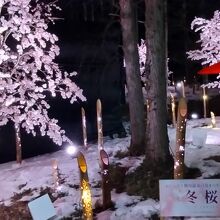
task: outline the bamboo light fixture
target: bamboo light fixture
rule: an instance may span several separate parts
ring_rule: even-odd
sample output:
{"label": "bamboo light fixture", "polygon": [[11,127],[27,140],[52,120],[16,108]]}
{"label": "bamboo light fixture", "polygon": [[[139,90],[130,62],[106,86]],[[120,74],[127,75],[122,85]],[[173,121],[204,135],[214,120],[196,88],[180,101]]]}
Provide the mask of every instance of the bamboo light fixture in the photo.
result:
{"label": "bamboo light fixture", "polygon": [[176,127],[176,115],[175,111],[176,107],[175,104],[174,96],[171,92],[170,94],[171,100],[171,105],[172,117],[172,121],[173,127]]}
{"label": "bamboo light fixture", "polygon": [[60,181],[58,163],[56,159],[53,159],[52,162],[52,173],[54,181],[55,189],[58,190],[59,190],[60,185]]}
{"label": "bamboo light fixture", "polygon": [[112,206],[111,195],[110,183],[109,170],[109,158],[106,152],[102,149],[101,151],[100,149],[100,156],[101,168],[102,186],[102,205],[104,209],[106,209]]}
{"label": "bamboo light fixture", "polygon": [[82,124],[83,136],[83,142],[84,148],[87,148],[87,132],[86,128],[87,130],[86,125],[86,120],[85,111],[83,107],[81,109],[82,120]]}
{"label": "bamboo light fixture", "polygon": [[97,124],[98,140],[98,151],[99,151],[104,148],[103,145],[103,133],[102,118],[102,105],[100,99],[98,99],[96,103],[97,117]]}
{"label": "bamboo light fixture", "polygon": [[79,168],[80,174],[80,182],[81,196],[83,212],[83,219],[86,220],[92,220],[93,218],[92,202],[90,186],[88,176],[87,170],[87,166],[85,158],[82,152],[79,152],[77,156],[77,160]]}
{"label": "bamboo light fixture", "polygon": [[185,88],[184,83],[182,80],[180,83],[179,81],[176,85],[176,86],[180,91],[181,89],[180,93],[181,91],[181,97],[185,97]]}
{"label": "bamboo light fixture", "polygon": [[210,113],[211,117],[211,122],[212,128],[215,128],[216,126],[216,122],[215,115],[212,111]]}
{"label": "bamboo light fixture", "polygon": [[208,117],[207,116],[207,109],[206,111],[207,106],[206,102],[207,102],[208,97],[206,93],[205,87],[202,87],[203,93],[203,97],[202,95],[203,99],[203,104],[204,114],[204,118]]}
{"label": "bamboo light fixture", "polygon": [[182,93],[182,97],[186,98],[185,97],[185,90],[184,81],[181,81],[181,85]]}
{"label": "bamboo light fixture", "polygon": [[184,98],[180,98],[178,106],[177,122],[176,131],[176,146],[174,164],[174,179],[180,179],[184,178],[184,164],[185,138],[186,124],[187,110],[187,106],[186,99]]}
{"label": "bamboo light fixture", "polygon": [[21,140],[20,125],[18,124],[14,124],[15,133],[16,145],[16,162],[21,164],[22,162],[22,155]]}

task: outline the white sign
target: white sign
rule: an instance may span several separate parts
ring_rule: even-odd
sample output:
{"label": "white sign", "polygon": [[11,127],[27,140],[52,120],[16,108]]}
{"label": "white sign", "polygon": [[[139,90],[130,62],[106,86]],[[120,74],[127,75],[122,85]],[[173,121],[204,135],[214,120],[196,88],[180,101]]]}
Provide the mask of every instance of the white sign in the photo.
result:
{"label": "white sign", "polygon": [[49,194],[46,194],[28,203],[28,206],[32,216],[33,220],[47,220],[51,218],[56,216],[56,212],[52,203],[48,195]]}
{"label": "white sign", "polygon": [[176,216],[207,217],[220,217],[220,179],[190,179],[186,180],[159,180],[160,194],[160,215],[165,217],[172,216]]}

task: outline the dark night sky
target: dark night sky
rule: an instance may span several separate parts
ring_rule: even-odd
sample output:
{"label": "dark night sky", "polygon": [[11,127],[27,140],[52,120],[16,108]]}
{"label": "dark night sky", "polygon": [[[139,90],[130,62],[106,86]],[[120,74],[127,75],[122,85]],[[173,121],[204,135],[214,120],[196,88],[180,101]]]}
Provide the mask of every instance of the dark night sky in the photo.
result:
{"label": "dark night sky", "polygon": [[[58,35],[60,39],[61,52],[60,61],[71,64],[73,66],[84,65],[85,54],[90,53],[89,57],[93,57],[93,62],[100,62],[102,55],[98,56],[94,51],[101,47],[107,42],[108,44],[113,42],[121,44],[120,39],[120,27],[119,10],[116,5],[112,5],[112,2],[118,2],[111,0],[61,0],[60,4],[63,10],[59,15],[65,19],[61,21],[58,21],[53,29]],[[220,8],[220,2],[215,0],[167,0],[168,10],[168,52],[170,60],[170,69],[175,73],[174,78],[178,79],[183,78],[184,74],[190,80],[198,68],[202,68],[199,62],[195,62],[189,61],[186,57],[185,52],[196,47],[195,41],[199,39],[197,34],[190,30],[190,24],[195,16],[208,18],[212,17],[214,11]],[[138,17],[140,21],[144,21],[144,1],[138,1],[139,3]],[[144,23],[139,22],[139,38],[144,38]],[[91,48],[86,51],[86,44],[90,44]],[[105,55],[111,57],[113,55],[110,53]]]}
{"label": "dark night sky", "polygon": [[192,77],[196,76],[201,83],[202,79],[200,75],[199,77],[196,73],[201,67],[200,62],[192,61],[188,60],[185,54],[186,51],[194,49],[197,49],[199,45],[195,43],[199,38],[199,34],[191,30],[190,27],[192,20],[196,17],[201,17],[209,19],[213,16],[214,11],[220,9],[220,2],[213,0],[192,0],[194,1],[186,0],[168,0],[168,25],[169,31],[168,48],[168,52],[170,59],[170,68],[174,73],[174,79],[183,79],[184,75],[190,84]]}
{"label": "dark night sky", "polygon": [[[59,16],[65,19],[57,22],[53,29],[60,38],[61,55],[58,61],[66,68],[72,68],[79,72],[79,83],[84,90],[88,100],[85,106],[90,114],[88,117],[91,123],[90,129],[94,131],[95,100],[99,97],[103,102],[103,108],[106,125],[103,126],[108,130],[118,129],[118,124],[113,124],[120,119],[111,115],[118,115],[118,108],[123,102],[123,93],[125,78],[122,68],[122,48],[119,9],[117,5],[112,5],[113,0],[64,0],[59,2],[63,10]],[[199,82],[202,82],[202,78],[195,73],[201,68],[200,62],[193,62],[187,59],[185,52],[198,46],[194,43],[198,40],[198,34],[196,34],[190,29],[190,25],[195,16],[200,17],[211,18],[215,10],[219,9],[220,2],[215,0],[167,0],[168,10],[168,55],[170,59],[169,64],[169,69],[174,72],[174,80],[182,80],[185,75],[189,83],[193,83],[194,75]],[[144,25],[142,21],[144,21],[144,1],[139,0],[138,11],[139,29],[138,38],[144,38]],[[76,106],[69,109],[70,114],[66,116],[69,120],[72,112],[81,105],[75,105]],[[78,117],[72,116],[73,121]]]}

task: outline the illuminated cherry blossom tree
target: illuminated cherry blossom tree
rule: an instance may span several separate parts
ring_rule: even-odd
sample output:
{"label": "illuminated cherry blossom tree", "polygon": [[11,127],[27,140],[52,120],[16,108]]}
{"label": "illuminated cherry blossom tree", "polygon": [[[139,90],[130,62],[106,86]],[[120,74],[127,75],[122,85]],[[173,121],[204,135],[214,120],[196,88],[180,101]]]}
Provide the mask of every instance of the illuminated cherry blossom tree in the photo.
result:
{"label": "illuminated cherry blossom tree", "polygon": [[69,99],[71,104],[78,99],[84,101],[85,99],[80,88],[72,81],[72,76],[76,75],[75,71],[74,73],[61,72],[58,64],[54,60],[59,54],[59,48],[56,44],[58,37],[54,34],[47,32],[49,22],[54,23],[53,11],[61,9],[53,2],[44,2],[36,0],[0,0],[0,125],[5,125],[9,121],[13,121],[15,125],[19,125],[27,131],[25,132],[35,134],[39,130],[42,136],[46,135],[50,137],[56,144],[60,145],[65,141],[70,141],[65,135],[65,133],[58,124],[58,120],[49,117],[48,112],[50,106],[48,102],[48,97],[55,97],[59,95],[64,99]]}
{"label": "illuminated cherry blossom tree", "polygon": [[[214,12],[214,16],[210,19],[206,19],[197,17],[192,21],[191,25],[191,29],[199,33],[199,34],[200,39],[196,42],[200,45],[200,48],[198,49],[187,52],[188,57],[192,60],[200,60],[202,65],[211,65],[220,61],[220,10],[219,12],[218,10]],[[219,80],[214,82],[207,85],[209,87],[219,87],[220,89],[220,84]],[[216,78],[219,79],[220,75]]]}
{"label": "illuminated cherry blossom tree", "polygon": [[[146,60],[146,55],[147,51],[146,44],[144,39],[141,39],[140,45],[139,43],[138,46],[139,61],[140,67],[141,79],[144,85],[146,82],[145,66]],[[168,66],[169,58],[167,60],[167,77],[169,77],[170,74],[173,74],[173,72],[169,70]],[[170,82],[170,81],[168,78],[168,85]]]}

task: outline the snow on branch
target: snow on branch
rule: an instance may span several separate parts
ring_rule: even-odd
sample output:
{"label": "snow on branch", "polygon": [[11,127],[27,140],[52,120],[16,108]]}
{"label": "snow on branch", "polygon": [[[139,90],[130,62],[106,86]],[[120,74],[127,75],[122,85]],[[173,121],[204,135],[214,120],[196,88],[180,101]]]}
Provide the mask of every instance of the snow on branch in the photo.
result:
{"label": "snow on branch", "polygon": [[199,40],[196,42],[199,44],[200,48],[195,50],[191,50],[187,53],[188,57],[192,60],[201,60],[201,64],[204,65],[208,64],[209,65],[213,64],[219,61],[220,61],[220,13],[218,10],[214,12],[214,16],[210,19],[198,18],[197,17],[192,21],[191,25],[191,29],[199,33]]}
{"label": "snow on branch", "polygon": [[[145,40],[141,39],[140,45],[139,43],[138,45],[138,49],[139,59],[140,71],[141,75],[141,79],[144,85],[146,81],[145,67],[146,61],[147,46],[146,48],[146,45]],[[167,75],[169,78],[169,75],[173,73],[173,72],[169,70],[168,66],[169,58],[167,60]],[[168,83],[170,82],[168,79]]]}
{"label": "snow on branch", "polygon": [[[191,29],[199,33],[199,39],[197,42],[201,48],[187,52],[188,58],[192,60],[200,60],[202,65],[211,65],[216,63],[220,61],[220,11],[216,10],[218,11],[215,11],[213,16],[211,19],[197,18],[197,17],[192,21],[191,25]],[[216,81],[205,85],[212,88],[216,87],[220,88],[220,81]],[[219,77],[216,78],[219,79]]]}
{"label": "snow on branch", "polygon": [[63,141],[69,141],[64,132],[59,126],[57,120],[51,119],[48,115],[48,110],[50,106],[47,100],[48,93],[53,97],[59,95],[64,99],[69,99],[72,104],[78,99],[85,101],[82,91],[72,80],[72,76],[76,75],[76,72],[70,73],[60,71],[59,65],[55,62],[55,58],[59,55],[60,50],[56,43],[58,39],[57,35],[47,32],[49,22],[54,22],[53,12],[60,9],[55,2],[46,3],[36,0],[0,0],[0,92],[0,125],[4,125],[10,120],[17,124],[20,124],[29,133],[36,134],[36,129],[40,129],[41,135],[48,135],[56,144],[61,145]]}

